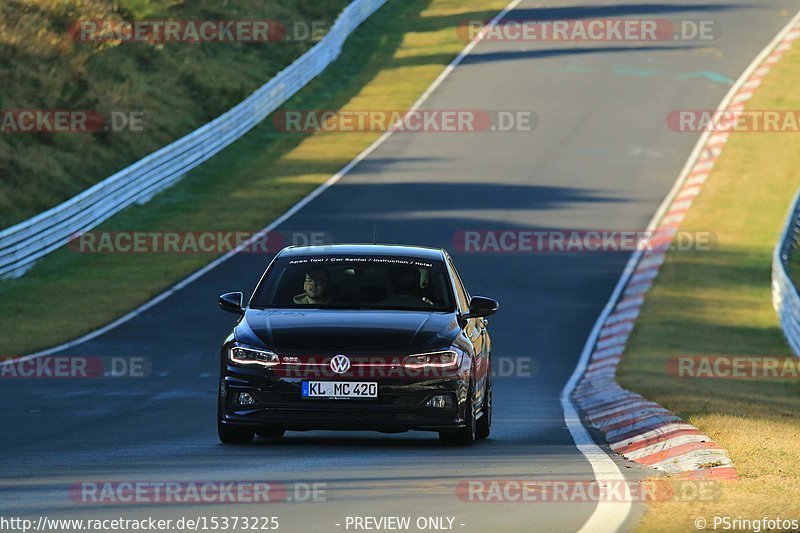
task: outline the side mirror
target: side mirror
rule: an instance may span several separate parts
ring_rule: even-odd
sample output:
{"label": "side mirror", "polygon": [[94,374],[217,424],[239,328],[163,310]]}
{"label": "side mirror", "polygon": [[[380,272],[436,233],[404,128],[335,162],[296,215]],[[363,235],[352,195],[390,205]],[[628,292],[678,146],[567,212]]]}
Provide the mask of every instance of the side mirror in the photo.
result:
{"label": "side mirror", "polygon": [[469,311],[463,318],[474,318],[485,317],[494,314],[499,308],[499,303],[495,300],[490,298],[478,296],[471,297]]}
{"label": "side mirror", "polygon": [[241,315],[244,313],[243,304],[243,293],[239,292],[229,292],[231,293],[226,293],[220,296],[218,301],[219,305],[223,310]]}

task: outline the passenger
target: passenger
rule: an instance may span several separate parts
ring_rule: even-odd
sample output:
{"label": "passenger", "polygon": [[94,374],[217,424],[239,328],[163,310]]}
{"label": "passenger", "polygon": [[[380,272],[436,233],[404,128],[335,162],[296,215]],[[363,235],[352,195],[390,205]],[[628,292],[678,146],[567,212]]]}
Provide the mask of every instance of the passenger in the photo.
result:
{"label": "passenger", "polygon": [[331,284],[330,275],[327,269],[323,267],[314,267],[306,272],[304,282],[303,293],[296,295],[293,299],[293,304],[307,305],[331,303]]}

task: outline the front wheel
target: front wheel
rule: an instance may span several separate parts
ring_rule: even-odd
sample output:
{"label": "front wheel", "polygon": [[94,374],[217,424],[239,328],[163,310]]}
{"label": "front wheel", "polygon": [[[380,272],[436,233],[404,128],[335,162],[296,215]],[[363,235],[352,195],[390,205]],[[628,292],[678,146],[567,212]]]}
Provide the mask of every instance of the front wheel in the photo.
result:
{"label": "front wheel", "polygon": [[256,430],[256,434],[261,437],[266,438],[275,439],[279,439],[283,437],[285,433],[285,429],[281,428],[271,427],[261,427]]}
{"label": "front wheel", "polygon": [[254,438],[254,431],[248,428],[226,425],[219,421],[218,422],[218,432],[219,440],[224,444],[246,444],[251,442]]}
{"label": "front wheel", "polygon": [[472,387],[471,385],[467,395],[467,404],[465,410],[465,427],[454,430],[443,431],[439,432],[440,441],[443,445],[450,446],[469,446],[473,444],[476,439],[476,419],[472,401]]}
{"label": "front wheel", "polygon": [[225,387],[224,382],[220,381],[218,392],[218,406],[217,427],[219,440],[224,444],[246,444],[252,442],[255,434],[254,430],[248,428],[223,424],[222,421],[224,415],[225,395]]}

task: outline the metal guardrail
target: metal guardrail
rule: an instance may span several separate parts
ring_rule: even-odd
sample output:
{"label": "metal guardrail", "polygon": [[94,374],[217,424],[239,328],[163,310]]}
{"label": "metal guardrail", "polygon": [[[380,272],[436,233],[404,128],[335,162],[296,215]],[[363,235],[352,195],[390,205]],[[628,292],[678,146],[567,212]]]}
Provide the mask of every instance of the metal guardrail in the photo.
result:
{"label": "metal guardrail", "polygon": [[800,245],[800,189],[794,199],[781,237],[773,253],[772,270],[772,295],[773,305],[779,316],[782,329],[790,347],[795,356],[800,356],[800,293],[789,275],[789,262],[792,254]]}
{"label": "metal guardrail", "polygon": [[0,278],[20,277],[32,267],[35,262],[47,254],[65,245],[74,234],[91,229],[125,208],[135,203],[145,203],[155,194],[179,181],[183,176],[241,137],[284,103],[317,76],[338,57],[346,38],[365,20],[382,6],[388,0],[354,0],[340,14],[328,33],[308,51],[239,104],[205,125],[151,154],[59,205],[16,225],[0,231]]}

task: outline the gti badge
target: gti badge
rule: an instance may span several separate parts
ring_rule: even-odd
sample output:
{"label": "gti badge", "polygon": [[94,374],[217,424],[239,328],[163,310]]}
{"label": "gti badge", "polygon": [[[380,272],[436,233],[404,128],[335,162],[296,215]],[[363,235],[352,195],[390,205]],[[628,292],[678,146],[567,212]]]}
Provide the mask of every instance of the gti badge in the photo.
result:
{"label": "gti badge", "polygon": [[350,367],[350,360],[344,355],[339,354],[333,357],[330,363],[330,367],[333,372],[340,374],[342,374],[348,371]]}

